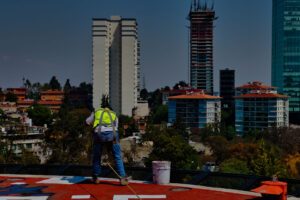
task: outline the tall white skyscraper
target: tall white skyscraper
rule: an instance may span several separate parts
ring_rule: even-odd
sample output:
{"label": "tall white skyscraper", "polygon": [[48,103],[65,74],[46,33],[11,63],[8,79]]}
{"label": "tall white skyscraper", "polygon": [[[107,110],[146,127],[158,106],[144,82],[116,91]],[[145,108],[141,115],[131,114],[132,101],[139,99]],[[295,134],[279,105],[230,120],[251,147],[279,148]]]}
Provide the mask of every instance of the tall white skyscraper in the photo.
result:
{"label": "tall white skyscraper", "polygon": [[92,31],[93,41],[93,105],[95,109],[99,108],[101,105],[101,99],[103,94],[109,96],[111,107],[112,105],[113,110],[119,114],[132,115],[132,110],[137,104],[137,100],[139,95],[140,79],[139,52],[139,45],[137,37],[137,24],[136,19],[121,18],[120,16],[111,16],[111,19],[93,19]]}

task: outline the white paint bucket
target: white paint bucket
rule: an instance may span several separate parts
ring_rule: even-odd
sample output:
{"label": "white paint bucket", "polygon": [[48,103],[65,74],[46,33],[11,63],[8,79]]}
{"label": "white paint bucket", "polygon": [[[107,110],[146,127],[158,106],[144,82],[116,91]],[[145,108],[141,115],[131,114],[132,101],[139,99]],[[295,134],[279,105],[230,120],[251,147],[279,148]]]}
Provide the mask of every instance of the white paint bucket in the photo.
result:
{"label": "white paint bucket", "polygon": [[170,178],[171,162],[169,161],[152,161],[152,165],[153,179],[153,183],[156,184],[162,185],[170,183]]}

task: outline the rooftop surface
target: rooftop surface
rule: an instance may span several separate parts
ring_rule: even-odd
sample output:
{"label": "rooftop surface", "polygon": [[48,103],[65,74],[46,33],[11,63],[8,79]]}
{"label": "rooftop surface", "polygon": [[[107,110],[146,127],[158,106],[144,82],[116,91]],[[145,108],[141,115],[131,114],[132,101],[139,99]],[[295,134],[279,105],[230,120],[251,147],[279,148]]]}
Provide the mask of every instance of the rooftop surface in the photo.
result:
{"label": "rooftop surface", "polygon": [[[23,175],[0,175],[0,200],[14,200],[18,199],[35,200],[44,200],[49,199],[53,200],[58,199],[91,199],[112,200],[116,200],[139,199],[127,186],[120,186],[117,179],[107,178],[102,178],[101,183],[96,185],[92,182],[90,177],[76,176],[61,176]],[[212,199],[217,200],[243,200],[260,199],[260,194],[249,192],[240,191],[205,187],[179,184],[160,185],[156,185],[149,182],[132,180],[130,183],[131,188],[136,192],[140,199],[166,199],[175,200],[195,199],[208,200]]]}
{"label": "rooftop surface", "polygon": [[256,93],[252,93],[250,94],[246,94],[238,96],[235,96],[235,98],[288,98],[289,96],[279,94],[275,93],[260,93],[262,94]]}
{"label": "rooftop surface", "polygon": [[188,95],[181,95],[168,97],[168,99],[219,99],[222,97],[209,95],[203,94],[190,94]]}
{"label": "rooftop surface", "polygon": [[[119,182],[115,173],[108,166],[103,165],[101,176],[106,177],[101,179],[101,184],[97,185],[93,184],[89,176],[92,174],[92,165],[58,165],[52,164],[42,165],[30,164],[26,165],[22,164],[0,164],[0,200],[9,200],[24,199],[28,200],[53,199],[107,199],[122,200],[129,199],[123,196],[117,195],[133,195],[129,188],[125,186],[119,186]],[[138,195],[166,195],[164,196],[143,196],[142,200],[148,197],[151,199],[182,199],[201,199],[205,200],[209,199],[224,200],[230,199],[235,200],[260,200],[260,194],[248,192],[253,189],[261,186],[262,181],[270,181],[272,177],[257,176],[245,174],[237,174],[217,172],[199,171],[176,169],[171,169],[170,180],[172,184],[164,185],[165,186],[152,184],[153,173],[151,168],[125,166],[126,174],[131,177],[130,186],[135,190]],[[295,197],[300,197],[300,179],[295,179],[279,178],[279,181],[288,183],[288,200],[300,199]],[[134,196],[130,196],[130,199],[138,199]],[[74,195],[90,195],[88,196],[73,196]]]}
{"label": "rooftop surface", "polygon": [[253,82],[248,82],[248,83],[238,87],[235,88],[237,89],[275,89],[276,87],[264,85],[262,84],[264,83],[257,81]]}

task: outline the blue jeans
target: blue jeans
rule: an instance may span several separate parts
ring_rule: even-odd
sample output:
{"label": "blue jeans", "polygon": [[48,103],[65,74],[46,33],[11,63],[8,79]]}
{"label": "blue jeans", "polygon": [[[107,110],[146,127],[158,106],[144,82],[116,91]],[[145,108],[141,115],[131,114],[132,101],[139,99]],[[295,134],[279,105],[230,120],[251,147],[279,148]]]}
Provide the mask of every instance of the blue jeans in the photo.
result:
{"label": "blue jeans", "polygon": [[[94,132],[93,141],[93,162],[92,160],[93,166],[93,177],[95,178],[100,176],[101,170],[101,158],[103,146],[102,142],[107,142],[111,143],[112,147],[113,156],[115,161],[116,169],[120,176],[123,178],[125,177],[125,172],[123,163],[121,150],[119,142],[118,141],[115,145],[112,141],[113,141],[113,131],[107,131],[105,132],[101,132],[100,141],[101,141],[100,143],[97,135],[98,134]],[[118,132],[116,132],[116,139],[119,140]]]}

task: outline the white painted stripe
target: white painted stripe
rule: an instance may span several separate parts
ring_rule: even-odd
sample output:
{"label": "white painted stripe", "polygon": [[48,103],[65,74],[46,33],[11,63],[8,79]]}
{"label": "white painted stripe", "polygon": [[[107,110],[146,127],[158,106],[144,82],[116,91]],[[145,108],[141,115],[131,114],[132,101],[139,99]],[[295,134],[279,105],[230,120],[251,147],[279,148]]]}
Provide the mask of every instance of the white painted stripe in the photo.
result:
{"label": "white painted stripe", "polygon": [[72,199],[90,199],[90,195],[72,195]]}
{"label": "white painted stripe", "polygon": [[15,182],[10,184],[15,185],[21,185],[26,184],[28,183],[22,182]]}
{"label": "white painted stripe", "polygon": [[[139,198],[135,195],[114,195],[113,200],[124,200],[133,199],[137,199]],[[137,195],[142,199],[166,199],[166,195]]]}
{"label": "white painted stripe", "polygon": [[48,196],[23,196],[19,197],[13,196],[2,196],[1,198],[0,196],[0,200],[46,200],[50,197]]}

